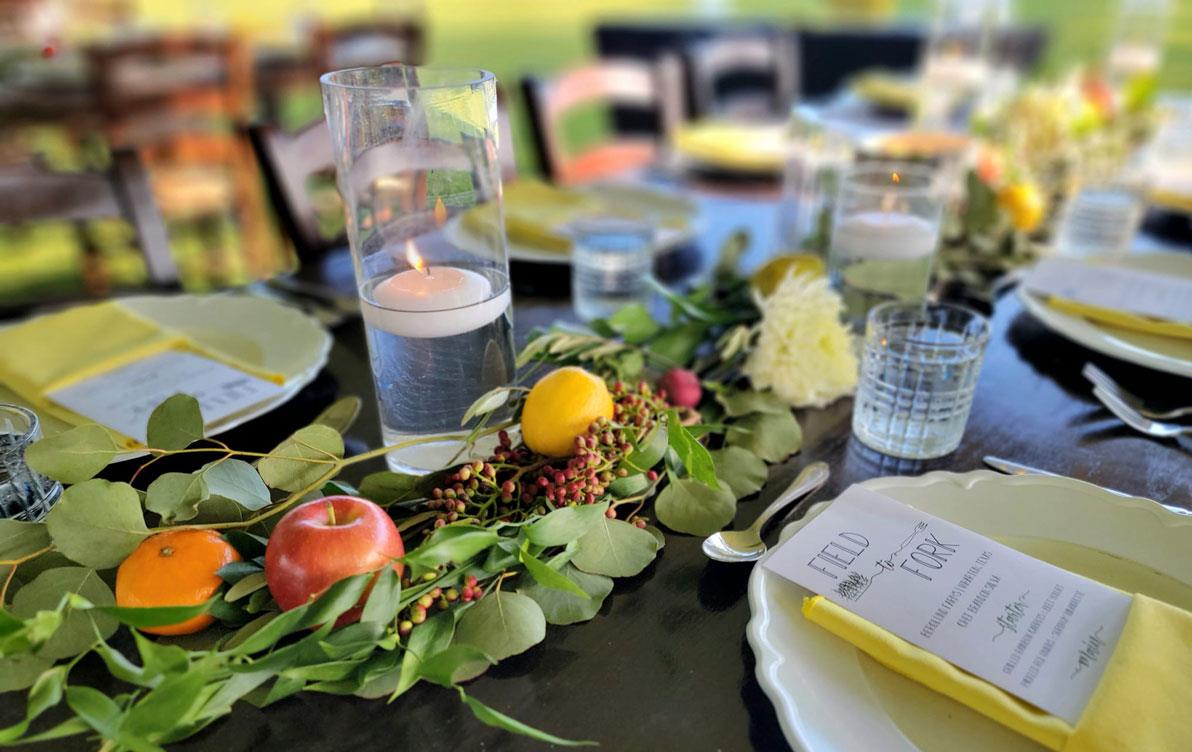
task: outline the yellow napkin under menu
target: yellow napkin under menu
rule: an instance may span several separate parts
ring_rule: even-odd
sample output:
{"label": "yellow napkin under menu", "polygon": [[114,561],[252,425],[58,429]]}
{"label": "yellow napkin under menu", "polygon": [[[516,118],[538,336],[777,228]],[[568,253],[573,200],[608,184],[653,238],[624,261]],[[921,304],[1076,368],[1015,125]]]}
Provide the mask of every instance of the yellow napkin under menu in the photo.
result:
{"label": "yellow napkin under menu", "polygon": [[[91,420],[55,403],[46,396],[50,392],[107,371],[168,350],[187,350],[278,384],[284,383],[284,376],[262,370],[199,346],[182,333],[167,328],[126,308],[114,300],[93,305],[80,306],[43,316],[0,330],[0,381],[37,411],[49,414],[71,425],[87,423]],[[127,437],[121,437],[128,447],[139,443]]]}
{"label": "yellow napkin under menu", "polygon": [[839,636],[887,667],[957,701],[1057,752],[1164,752],[1192,749],[1192,715],[1185,707],[1192,690],[1192,613],[1140,594],[1135,594],[1119,641],[1102,678],[1076,727],[1027,703],[820,596],[805,598],[802,612],[808,620]]}
{"label": "yellow napkin under menu", "polygon": [[1133,331],[1167,337],[1192,340],[1192,326],[1181,322],[1159,319],[1087,304],[1055,296],[1049,296],[1046,301],[1049,306],[1064,313],[1084,318],[1097,323],[1106,324]]}

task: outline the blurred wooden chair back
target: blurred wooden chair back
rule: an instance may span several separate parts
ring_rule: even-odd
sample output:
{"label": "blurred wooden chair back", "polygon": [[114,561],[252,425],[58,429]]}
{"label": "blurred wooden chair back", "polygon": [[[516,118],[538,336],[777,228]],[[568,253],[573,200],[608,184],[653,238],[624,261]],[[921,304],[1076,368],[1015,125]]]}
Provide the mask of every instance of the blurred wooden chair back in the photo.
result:
{"label": "blurred wooden chair back", "polygon": [[315,28],[312,38],[313,56],[318,75],[330,71],[393,62],[416,64],[423,62],[424,50],[424,36],[421,24],[406,20],[373,20],[349,25],[320,25]]}
{"label": "blurred wooden chair back", "polygon": [[51,171],[36,163],[0,167],[0,224],[19,224],[27,222],[59,220],[77,222],[108,218],[122,218],[132,226],[151,281],[158,286],[170,286],[177,282],[177,268],[171,254],[165,228],[155,203],[146,172],[136,152],[131,150],[113,151],[111,168],[104,173],[60,173]]}
{"label": "blurred wooden chair back", "polygon": [[288,133],[272,125],[253,125],[248,130],[275,212],[299,259],[304,264],[314,261],[331,249],[345,245],[346,238],[342,233],[330,237],[321,230],[320,215],[326,213],[326,207],[320,207],[314,197],[311,181],[321,176],[330,176],[329,181],[334,180],[333,147],[329,129],[325,121],[320,119],[298,132]]}
{"label": "blurred wooden chair back", "polygon": [[[672,55],[652,64],[636,60],[609,59],[565,72],[551,78],[527,77],[523,80],[523,92],[530,118],[538,158],[544,172],[554,181],[565,184],[585,182],[644,167],[656,158],[659,141],[673,130],[681,117],[682,91],[679,63]],[[567,116],[578,108],[588,106],[644,110],[654,114],[657,127],[651,132],[631,133],[619,132],[609,141],[577,150],[570,147],[565,133]]]}
{"label": "blurred wooden chair back", "polygon": [[730,33],[691,43],[686,49],[685,56],[694,115],[698,117],[716,116],[727,117],[761,118],[785,115],[794,101],[797,89],[797,58],[793,36],[780,31]]}

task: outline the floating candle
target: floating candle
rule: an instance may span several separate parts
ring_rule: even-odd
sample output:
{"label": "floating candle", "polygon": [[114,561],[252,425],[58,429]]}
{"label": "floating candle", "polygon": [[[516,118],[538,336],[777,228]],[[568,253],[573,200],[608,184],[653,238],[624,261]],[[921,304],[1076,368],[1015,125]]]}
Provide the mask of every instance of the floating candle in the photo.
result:
{"label": "floating candle", "polygon": [[919,217],[899,212],[867,211],[851,215],[840,221],[832,234],[832,252],[840,258],[853,260],[898,259],[909,260],[931,255],[934,251],[937,240],[937,231],[932,223]]}

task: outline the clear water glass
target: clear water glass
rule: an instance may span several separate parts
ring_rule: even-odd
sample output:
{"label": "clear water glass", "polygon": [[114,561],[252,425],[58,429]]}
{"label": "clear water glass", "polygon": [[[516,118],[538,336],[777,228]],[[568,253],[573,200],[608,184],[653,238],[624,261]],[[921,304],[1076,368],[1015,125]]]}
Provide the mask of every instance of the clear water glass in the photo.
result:
{"label": "clear water glass", "polygon": [[868,315],[859,383],[852,418],[852,432],[863,444],[888,456],[912,459],[927,459],[944,456],[957,448],[964,433],[990,329],[988,320],[974,311],[960,306],[887,303],[874,308]]}
{"label": "clear water glass", "polygon": [[1072,257],[1107,256],[1122,255],[1129,251],[1143,218],[1145,207],[1142,189],[1122,183],[1082,187],[1071,196],[1062,210],[1054,243],[1055,250],[1060,255]]}
{"label": "clear water glass", "polygon": [[[484,393],[509,383],[515,375],[511,296],[502,206],[495,77],[482,70],[385,65],[327,73],[321,77],[325,112],[332,140],[378,403],[382,438],[388,446],[403,445],[386,455],[391,469],[414,474],[432,472],[461,459],[466,445],[461,437],[475,424],[461,425],[468,407]],[[476,454],[485,454],[492,445],[477,444]]]}
{"label": "clear water glass", "polygon": [[572,259],[572,299],[576,316],[585,321],[610,316],[623,306],[635,303],[648,304],[650,293],[647,280],[652,271],[654,230],[649,223],[616,218],[592,218],[574,222],[569,226],[574,239]]}
{"label": "clear water glass", "polygon": [[810,252],[826,257],[833,216],[842,178],[854,159],[853,147],[846,136],[830,129],[804,107],[795,107],[789,128],[793,143],[784,170],[783,190],[778,217],[780,252]]}
{"label": "clear water glass", "polygon": [[44,519],[61,494],[62,488],[60,484],[33,471],[25,462],[25,452],[28,446],[41,437],[38,416],[26,408],[10,404],[0,404],[0,518],[35,522]]}

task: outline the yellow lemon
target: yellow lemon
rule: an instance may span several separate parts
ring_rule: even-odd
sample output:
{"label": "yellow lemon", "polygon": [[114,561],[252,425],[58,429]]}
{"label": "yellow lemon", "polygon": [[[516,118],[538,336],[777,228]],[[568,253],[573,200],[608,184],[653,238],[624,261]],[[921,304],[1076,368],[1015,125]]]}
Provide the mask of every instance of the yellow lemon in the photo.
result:
{"label": "yellow lemon", "polygon": [[576,438],[585,433],[597,418],[611,419],[613,414],[613,400],[603,380],[581,368],[568,366],[560,368],[546,375],[531,390],[523,406],[521,417],[522,436],[527,446],[537,453],[549,456],[566,456],[573,453]]}
{"label": "yellow lemon", "polygon": [[1020,231],[1029,232],[1037,228],[1042,220],[1045,212],[1045,203],[1042,195],[1038,188],[1032,183],[1015,183],[1007,186],[1000,191],[997,198],[999,206],[1007,213],[1014,227]]}
{"label": "yellow lemon", "polygon": [[805,274],[818,277],[826,273],[825,266],[822,258],[813,254],[802,253],[777,256],[768,262],[754,273],[751,279],[752,286],[764,297],[768,297],[789,274]]}

